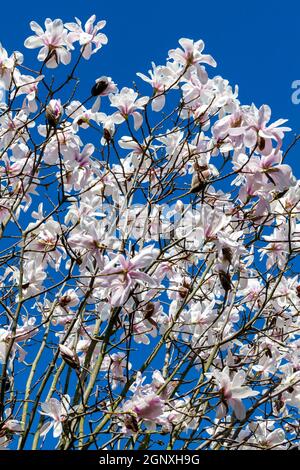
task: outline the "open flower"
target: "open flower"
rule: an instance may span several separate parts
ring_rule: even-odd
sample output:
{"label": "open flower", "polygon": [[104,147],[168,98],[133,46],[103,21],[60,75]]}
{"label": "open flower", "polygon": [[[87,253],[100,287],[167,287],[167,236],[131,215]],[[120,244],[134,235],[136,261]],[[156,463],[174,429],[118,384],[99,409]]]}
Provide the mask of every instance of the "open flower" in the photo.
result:
{"label": "open flower", "polygon": [[41,404],[42,411],[40,411],[40,414],[50,417],[52,421],[48,422],[44,424],[41,430],[41,436],[46,436],[52,427],[53,429],[53,437],[56,438],[62,434],[64,420],[65,422],[67,418],[70,405],[70,396],[66,394],[67,395],[63,395],[61,401],[60,401],[55,398],[51,398],[47,401]]}
{"label": "open flower", "polygon": [[217,411],[217,417],[221,419],[226,416],[229,406],[233,409],[235,415],[238,420],[243,420],[246,415],[246,410],[242,400],[243,399],[255,396],[260,392],[252,390],[250,387],[243,385],[246,378],[246,373],[242,370],[234,374],[232,378],[230,377],[229,368],[227,365],[223,371],[216,371],[212,374],[216,380],[221,400],[220,404]]}
{"label": "open flower", "polygon": [[205,63],[215,67],[216,63],[212,56],[201,54],[205,46],[204,42],[201,40],[194,42],[193,40],[185,38],[180,38],[179,43],[182,49],[178,48],[170,50],[169,53],[169,58],[173,59],[177,62],[183,65],[193,65],[203,63]]}
{"label": "open flower", "polygon": [[47,68],[56,68],[61,62],[65,65],[69,64],[71,60],[71,55],[70,51],[73,47],[68,37],[68,32],[65,28],[61,19],[55,19],[53,22],[49,17],[45,21],[45,32],[40,25],[33,21],[30,24],[31,30],[35,32],[36,36],[31,36],[25,40],[24,46],[31,49],[42,47],[38,55],[38,60],[46,63]]}
{"label": "open flower", "polygon": [[147,103],[149,99],[147,96],[142,97],[138,99],[138,93],[132,89],[125,87],[117,94],[110,96],[111,106],[118,108],[119,112],[114,114],[121,117],[121,121],[126,121],[131,114],[134,120],[134,127],[137,131],[141,126],[143,122],[143,118],[141,114],[136,110],[142,110]]}
{"label": "open flower", "polygon": [[142,250],[141,252],[130,260],[126,259],[122,254],[113,259],[100,274],[100,285],[104,287],[110,288],[112,292],[110,300],[111,305],[116,306],[120,306],[125,303],[131,291],[137,283],[142,284],[146,283],[152,286],[156,286],[156,282],[147,274],[140,270],[148,266],[158,255],[159,251],[151,245]]}
{"label": "open flower", "polygon": [[150,77],[148,77],[142,73],[136,73],[141,79],[150,84],[153,88],[154,96],[151,103],[152,110],[157,112],[161,111],[165,104],[165,90],[171,86],[175,81],[174,75],[167,66],[157,66],[152,61],[152,69],[154,70],[149,70]]}
{"label": "open flower", "polygon": [[[96,15],[92,15],[86,22],[83,29],[81,21],[75,17],[76,23],[66,23],[65,26],[70,32],[68,38],[71,43],[78,41],[81,46],[82,56],[87,60],[100,49],[103,45],[107,44],[108,40],[106,35],[98,32],[105,27],[107,21],[103,20],[98,22],[94,25],[96,19]],[[93,49],[93,45],[96,47]]]}

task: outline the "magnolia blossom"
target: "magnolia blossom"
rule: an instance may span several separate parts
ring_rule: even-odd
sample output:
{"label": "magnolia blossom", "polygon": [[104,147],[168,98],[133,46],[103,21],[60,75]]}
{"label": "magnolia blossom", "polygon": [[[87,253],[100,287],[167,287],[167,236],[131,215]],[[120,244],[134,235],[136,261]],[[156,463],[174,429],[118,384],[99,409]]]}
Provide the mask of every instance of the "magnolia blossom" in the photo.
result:
{"label": "magnolia blossom", "polygon": [[0,43],[0,83],[2,88],[3,86],[6,90],[10,89],[12,77],[19,79],[20,75],[16,69],[16,65],[22,64],[23,60],[23,56],[20,52],[16,51],[9,57],[7,52]]}
{"label": "magnolia blossom", "polygon": [[40,81],[44,78],[43,74],[36,78],[29,75],[21,75],[17,74],[16,79],[16,83],[17,87],[16,92],[14,96],[26,95],[23,105],[24,108],[28,107],[29,112],[36,112],[38,108],[37,101],[38,86]]}
{"label": "magnolia blossom", "polygon": [[52,98],[46,108],[46,117],[48,121],[51,126],[56,126],[63,112],[63,107],[62,107],[60,99],[57,100]]}
{"label": "magnolia blossom", "polygon": [[157,257],[160,252],[151,245],[140,251],[140,253],[131,259],[127,259],[121,254],[107,264],[100,274],[100,285],[108,288],[112,291],[110,299],[110,303],[114,306],[123,305],[126,301],[131,291],[138,284],[147,284],[151,286],[156,286],[155,280],[148,274],[142,271],[142,269],[147,268]]}
{"label": "magnolia blossom", "polygon": [[164,66],[157,66],[152,61],[152,69],[154,69],[149,71],[150,78],[142,73],[136,73],[140,78],[151,85],[153,89],[154,96],[151,100],[151,104],[152,110],[158,112],[162,110],[165,104],[165,90],[170,87],[176,80],[176,78],[169,68]]}
{"label": "magnolia blossom", "polygon": [[119,123],[123,122],[123,121],[128,119],[128,117],[132,115],[134,120],[134,127],[137,131],[141,126],[143,122],[143,118],[141,114],[136,110],[143,110],[145,106],[150,99],[146,96],[138,98],[138,93],[132,89],[125,87],[117,94],[112,95],[108,98],[110,98],[111,106],[118,108],[119,111],[115,113],[115,116],[118,116],[120,119]]}
{"label": "magnolia blossom", "polygon": [[[68,40],[72,43],[78,41],[81,46],[82,56],[87,60],[100,49],[103,45],[107,44],[108,40],[106,35],[98,32],[105,27],[106,21],[102,20],[98,22],[94,25],[96,19],[96,15],[92,15],[86,22],[83,29],[81,21],[76,17],[76,23],[66,23],[65,26],[70,32],[68,36]],[[93,49],[93,45],[95,46]]]}
{"label": "magnolia blossom", "polygon": [[[15,333],[13,333],[11,328],[0,328],[0,363],[5,364],[8,358],[8,351],[11,351],[12,355],[12,360],[15,356],[18,352],[18,358],[19,362],[23,362],[26,355],[26,351],[21,346],[19,343],[29,340],[38,333],[38,329],[35,327],[36,319],[35,317],[28,318],[22,317],[23,325],[17,327]],[[12,346],[10,349],[10,344],[12,341]]]}
{"label": "magnolia blossom", "polygon": [[221,399],[217,412],[217,416],[220,420],[227,415],[229,406],[232,408],[237,419],[241,420],[245,419],[246,413],[246,408],[242,401],[244,399],[256,396],[260,392],[252,390],[249,386],[244,385],[246,378],[245,371],[241,370],[230,377],[229,367],[227,366],[221,371],[216,371],[212,374],[216,381]]}
{"label": "magnolia blossom", "polygon": [[71,401],[71,399],[69,395],[66,394],[61,397],[61,402],[55,398],[50,398],[47,402],[41,403],[41,409],[40,414],[47,416],[52,420],[44,424],[41,430],[41,436],[46,436],[49,431],[53,428],[53,438],[59,438],[63,431],[63,423],[68,419],[68,415]]}
{"label": "magnolia blossom", "polygon": [[193,40],[185,38],[179,39],[179,43],[182,49],[178,48],[170,50],[169,53],[169,57],[173,59],[177,62],[185,66],[194,64],[205,63],[215,67],[216,63],[214,59],[209,55],[201,54],[205,46],[204,42],[201,40],[194,42]]}
{"label": "magnolia blossom", "polygon": [[38,55],[38,60],[45,63],[47,68],[56,68],[61,63],[65,65],[69,64],[71,60],[71,55],[70,50],[74,48],[68,36],[68,32],[61,19],[56,19],[53,21],[48,18],[45,21],[45,32],[37,23],[33,21],[30,24],[31,29],[37,35],[28,37],[23,45],[30,49],[41,48]]}

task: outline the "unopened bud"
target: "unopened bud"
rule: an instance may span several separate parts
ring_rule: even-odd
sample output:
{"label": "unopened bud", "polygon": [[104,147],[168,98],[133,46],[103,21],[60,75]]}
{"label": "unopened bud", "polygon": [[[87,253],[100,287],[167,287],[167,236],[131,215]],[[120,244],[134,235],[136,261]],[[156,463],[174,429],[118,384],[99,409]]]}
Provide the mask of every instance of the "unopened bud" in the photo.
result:
{"label": "unopened bud", "polygon": [[151,302],[149,302],[145,307],[145,311],[144,318],[147,319],[151,318],[154,312],[155,308],[154,309],[154,304]]}
{"label": "unopened bud", "polygon": [[134,432],[138,432],[138,423],[136,418],[132,415],[128,415],[130,414],[124,416],[124,424],[126,428]]}
{"label": "unopened bud", "polygon": [[231,264],[233,256],[233,255],[232,251],[230,247],[223,247],[222,250],[222,254],[224,259],[230,264]]}
{"label": "unopened bud", "polygon": [[62,358],[70,367],[74,369],[78,369],[80,364],[79,361],[79,359],[77,353],[71,350],[71,349],[64,345],[60,344],[59,346],[60,352]]}
{"label": "unopened bud", "polygon": [[222,286],[225,291],[227,292],[231,290],[231,278],[229,274],[223,271],[220,271],[219,274],[219,278]]}
{"label": "unopened bud", "polygon": [[197,163],[195,166],[195,172],[193,175],[191,185],[191,192],[194,193],[201,191],[204,189],[208,179],[209,179],[211,175],[211,171],[207,165],[199,166]]}
{"label": "unopened bud", "polygon": [[51,100],[46,108],[46,112],[45,112],[48,123],[51,127],[56,127],[59,121],[62,114],[62,110],[63,110],[60,100],[52,99],[54,100]]}
{"label": "unopened bud", "polygon": [[96,84],[92,87],[91,92],[92,96],[99,96],[107,89],[108,85],[109,84],[107,80],[103,79],[102,79],[95,83]]}
{"label": "unopened bud", "polygon": [[104,139],[108,142],[107,143],[111,141],[111,135],[109,131],[105,128],[104,127],[103,135]]}

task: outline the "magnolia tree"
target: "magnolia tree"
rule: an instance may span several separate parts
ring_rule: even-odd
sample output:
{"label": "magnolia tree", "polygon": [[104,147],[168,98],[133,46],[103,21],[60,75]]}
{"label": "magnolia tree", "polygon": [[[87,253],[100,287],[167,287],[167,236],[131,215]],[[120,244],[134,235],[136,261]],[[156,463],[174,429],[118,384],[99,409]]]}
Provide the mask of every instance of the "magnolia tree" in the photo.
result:
{"label": "magnolia tree", "polygon": [[95,77],[83,100],[77,70],[106,44],[105,21],[96,22],[94,15],[85,23],[46,19],[45,29],[33,21],[30,25],[33,33],[23,44],[29,49],[38,49],[36,68],[25,66],[21,52],[10,53],[0,47],[0,74],[2,85],[0,128],[0,219],[1,225],[0,322],[0,445],[2,449],[191,449],[252,450],[297,448],[299,441],[300,373],[299,327],[300,287],[294,259],[300,249],[300,184],[284,160],[298,137],[283,151],[282,140],[288,129],[282,119],[272,122],[269,106],[240,105],[237,88],[218,75],[210,76],[217,62],[203,52],[204,42],[181,38],[178,47],[169,51],[165,65],[153,65],[147,76],[138,72],[139,84],[121,88],[108,76]]}

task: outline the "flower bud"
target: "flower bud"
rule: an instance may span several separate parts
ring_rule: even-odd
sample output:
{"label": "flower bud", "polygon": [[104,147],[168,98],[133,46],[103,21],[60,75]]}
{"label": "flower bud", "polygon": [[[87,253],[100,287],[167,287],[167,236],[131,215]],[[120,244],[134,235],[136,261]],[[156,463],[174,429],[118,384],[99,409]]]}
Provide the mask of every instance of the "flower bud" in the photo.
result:
{"label": "flower bud", "polygon": [[231,278],[229,274],[221,270],[219,273],[219,278],[222,286],[225,291],[227,292],[231,290]]}
{"label": "flower bud", "polygon": [[117,91],[117,87],[115,83],[112,81],[111,77],[104,76],[100,76],[96,81],[95,85],[92,87],[91,91],[91,95],[95,97],[98,96],[106,96]]}
{"label": "flower bud", "polygon": [[145,307],[145,309],[144,318],[147,319],[151,318],[154,312],[155,308],[153,303],[151,302],[149,302]]}
{"label": "flower bud", "polygon": [[231,264],[233,256],[233,255],[232,251],[230,247],[223,247],[222,249],[222,253],[224,260],[225,260],[230,264]]}
{"label": "flower bud", "polygon": [[108,85],[109,84],[107,80],[103,79],[95,83],[96,84],[92,87],[91,92],[92,96],[99,96],[107,89]]}
{"label": "flower bud", "polygon": [[47,121],[48,123],[51,127],[56,127],[59,121],[62,114],[63,108],[60,100],[52,99],[54,100],[51,100],[46,108],[46,113],[45,111]]}
{"label": "flower bud", "polygon": [[79,369],[79,359],[77,353],[71,350],[71,349],[64,345],[60,344],[59,346],[60,352],[62,358],[71,368],[75,369]]}
{"label": "flower bud", "polygon": [[191,185],[191,192],[194,193],[201,191],[204,189],[208,179],[209,179],[211,175],[211,171],[207,165],[203,165],[201,166],[197,164],[195,164],[194,169],[195,167],[195,172],[193,175]]}
{"label": "flower bud", "polygon": [[124,424],[127,429],[134,432],[134,433],[138,432],[138,423],[136,417],[128,414],[124,416]]}

